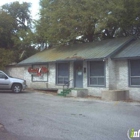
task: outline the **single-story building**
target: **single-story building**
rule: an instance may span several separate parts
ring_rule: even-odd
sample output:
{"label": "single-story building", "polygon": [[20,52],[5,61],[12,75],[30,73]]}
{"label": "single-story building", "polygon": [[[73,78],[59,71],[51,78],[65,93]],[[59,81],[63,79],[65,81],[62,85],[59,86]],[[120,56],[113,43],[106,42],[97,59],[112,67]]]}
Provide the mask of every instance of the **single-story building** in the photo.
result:
{"label": "single-story building", "polygon": [[99,41],[95,41],[91,43],[81,43],[70,46],[66,46],[54,48],[49,48],[30,57],[24,60],[15,66],[9,66],[7,69],[9,74],[20,78],[24,78],[27,82],[28,87],[35,88],[44,88],[48,89],[55,88],[62,88],[66,81],[70,81],[70,88],[83,88],[88,90],[89,95],[97,96],[101,96],[101,92],[104,90],[129,90],[129,98],[136,100],[140,100],[140,41],[132,37],[124,37],[122,38],[110,39]]}

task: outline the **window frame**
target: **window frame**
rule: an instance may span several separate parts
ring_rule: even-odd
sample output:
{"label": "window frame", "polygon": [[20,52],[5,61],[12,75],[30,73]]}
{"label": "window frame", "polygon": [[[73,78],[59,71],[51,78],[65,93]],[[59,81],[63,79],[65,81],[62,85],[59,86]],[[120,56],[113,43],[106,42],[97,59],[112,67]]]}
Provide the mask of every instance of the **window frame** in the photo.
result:
{"label": "window frame", "polygon": [[140,84],[138,85],[132,85],[132,81],[131,83],[132,80],[130,79],[135,78],[140,78],[140,76],[131,76],[131,70],[132,72],[131,63],[133,61],[139,60],[140,62],[140,59],[132,59],[128,61],[128,77],[129,83],[129,87],[139,87],[140,89]]}
{"label": "window frame", "polygon": [[[36,83],[37,82],[48,82],[48,73],[45,73],[47,77],[45,80],[34,80],[34,77],[36,76],[32,75],[31,76],[31,81]],[[49,67],[48,63],[44,64],[34,64],[30,66],[33,68],[37,67],[35,66],[40,67],[38,66],[42,67],[43,66],[49,69]]]}
{"label": "window frame", "polygon": [[[63,78],[63,79],[64,80],[65,77],[66,79],[67,77],[69,82],[70,74],[70,66],[69,62],[59,62],[57,63],[56,64],[56,79],[55,77],[56,81],[56,85],[60,86],[64,85],[64,82],[64,81],[63,82],[63,83],[58,83],[58,79],[61,78]],[[67,64],[68,66],[68,76],[58,76],[58,65],[60,64]]]}
{"label": "window frame", "polygon": [[[104,61],[88,61],[87,64],[87,69],[88,67],[87,74],[87,83],[88,85],[86,86],[91,87],[106,87],[106,65]],[[103,65],[104,69],[104,76],[90,76],[90,68],[91,62],[95,62],[95,63],[99,62],[103,62],[103,63],[104,67]],[[93,77],[97,78],[97,80],[100,78],[104,78],[104,84],[102,85],[97,84],[97,85],[90,84],[90,78],[95,78]]]}

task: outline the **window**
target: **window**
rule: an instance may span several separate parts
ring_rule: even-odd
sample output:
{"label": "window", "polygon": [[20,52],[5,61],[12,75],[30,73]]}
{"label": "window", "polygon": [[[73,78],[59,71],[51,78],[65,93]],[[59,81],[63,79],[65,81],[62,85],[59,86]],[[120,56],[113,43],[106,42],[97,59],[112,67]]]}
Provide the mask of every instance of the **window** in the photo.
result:
{"label": "window", "polygon": [[129,68],[130,70],[129,78],[130,82],[129,80],[130,86],[140,86],[140,60],[130,60],[130,66]]}
{"label": "window", "polygon": [[69,64],[67,63],[58,63],[57,66],[57,75],[56,80],[57,78],[57,84],[61,84],[60,85],[65,83],[65,82],[69,81]]}
{"label": "window", "polygon": [[104,69],[105,65],[104,67],[104,62],[100,61],[93,61],[89,62],[89,67],[87,68],[89,68],[88,72],[89,70],[88,82],[89,86],[105,86],[105,67]]}
{"label": "window", "polygon": [[0,72],[0,79],[3,79],[7,77],[7,76]]}
{"label": "window", "polygon": [[[31,73],[32,82],[47,82],[48,80],[48,72],[44,72],[41,70],[43,67],[48,69],[48,64],[44,64],[46,65],[33,65],[32,68],[34,69],[38,69],[37,72],[32,73],[31,71],[30,75]],[[39,71],[40,68],[40,73],[38,73]]]}

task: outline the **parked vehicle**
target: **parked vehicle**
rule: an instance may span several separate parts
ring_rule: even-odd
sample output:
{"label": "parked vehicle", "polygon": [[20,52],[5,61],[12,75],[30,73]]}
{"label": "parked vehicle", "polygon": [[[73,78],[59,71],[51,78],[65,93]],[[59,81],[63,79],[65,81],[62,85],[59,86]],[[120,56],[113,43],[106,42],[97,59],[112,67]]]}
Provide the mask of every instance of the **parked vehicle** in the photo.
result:
{"label": "parked vehicle", "polygon": [[27,86],[26,85],[26,81],[22,79],[14,78],[8,75],[2,71],[0,71],[0,90],[4,90],[2,89],[7,90],[11,90],[15,93],[18,93],[25,89]]}

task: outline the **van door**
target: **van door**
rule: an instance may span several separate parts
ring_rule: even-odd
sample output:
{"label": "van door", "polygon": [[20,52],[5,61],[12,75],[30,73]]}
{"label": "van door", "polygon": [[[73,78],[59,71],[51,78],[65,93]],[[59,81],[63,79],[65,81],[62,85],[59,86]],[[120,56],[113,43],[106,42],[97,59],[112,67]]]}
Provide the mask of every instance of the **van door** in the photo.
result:
{"label": "van door", "polygon": [[10,80],[9,79],[4,73],[0,72],[0,89],[9,89],[10,87]]}

